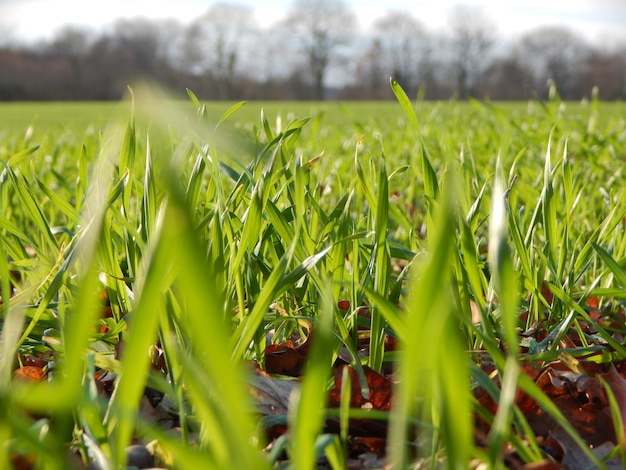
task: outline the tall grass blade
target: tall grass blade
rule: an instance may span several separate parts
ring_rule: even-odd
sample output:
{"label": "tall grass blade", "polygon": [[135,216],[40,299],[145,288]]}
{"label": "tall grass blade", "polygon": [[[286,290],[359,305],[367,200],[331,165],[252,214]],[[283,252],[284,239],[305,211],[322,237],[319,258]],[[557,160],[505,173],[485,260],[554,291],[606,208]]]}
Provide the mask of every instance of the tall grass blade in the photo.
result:
{"label": "tall grass blade", "polygon": [[[386,296],[388,292],[390,283],[390,259],[387,241],[388,216],[389,212],[388,180],[384,162],[381,162],[379,170],[377,190],[378,197],[376,206],[374,235],[375,239],[374,251],[375,261],[375,290],[381,295]],[[385,324],[384,317],[375,306],[371,314],[369,367],[378,371],[382,366],[384,351],[384,332]]]}
{"label": "tall grass blade", "polygon": [[205,257],[197,255],[204,252],[199,242],[197,233],[185,202],[184,194],[174,177],[170,167],[166,180],[169,198],[165,211],[163,228],[161,233],[163,246],[169,247],[170,261],[176,275],[176,286],[181,298],[181,304],[185,309],[184,318],[173,319],[189,341],[189,350],[177,353],[179,359],[187,366],[183,368],[184,378],[189,387],[190,398],[198,412],[198,418],[202,426],[201,437],[203,442],[211,452],[216,468],[265,468],[266,464],[253,444],[254,428],[250,414],[252,409],[246,389],[242,386],[245,376],[239,356],[232,355],[229,345],[230,335],[219,298],[212,285],[212,273]]}
{"label": "tall grass blade", "polygon": [[408,316],[407,337],[411,339],[404,344],[398,363],[397,373],[404,378],[395,388],[396,401],[392,411],[388,441],[390,463],[396,468],[406,468],[409,461],[407,442],[412,419],[421,419],[433,425],[430,437],[427,428],[420,429],[417,434],[421,436],[418,450],[422,456],[427,456],[433,449],[424,447],[424,440],[429,441],[436,447],[439,440],[443,439],[447,446],[450,468],[467,468],[471,446],[470,399],[469,394],[459,394],[459,390],[467,390],[468,376],[465,354],[459,342],[459,334],[449,300],[450,296],[447,290],[449,286],[455,215],[452,206],[451,188],[448,188],[435,219],[430,237],[431,245],[428,259],[417,266],[419,275],[413,279],[407,304]]}
{"label": "tall grass blade", "polygon": [[233,114],[247,103],[246,101],[241,101],[231,106],[220,118],[217,123],[216,128],[222,123],[224,122]]}
{"label": "tall grass blade", "polygon": [[626,288],[626,272],[619,264],[607,251],[597,244],[592,242],[591,245],[613,275],[615,279],[622,288]]}
{"label": "tall grass blade", "polygon": [[117,466],[124,464],[125,449],[130,442],[136,424],[135,419],[147,379],[149,360],[148,349],[155,341],[159,317],[162,315],[162,293],[168,289],[168,271],[171,267],[171,261],[168,257],[169,249],[158,235],[163,224],[173,222],[165,219],[163,212],[153,232],[151,249],[143,256],[143,263],[135,294],[137,301],[129,326],[129,330],[125,337],[124,355],[122,359],[122,372],[119,377],[115,391],[110,403],[106,420],[108,431],[112,437],[115,451],[113,463]]}
{"label": "tall grass blade", "polygon": [[544,172],[544,184],[541,195],[542,201],[542,220],[545,233],[545,239],[549,249],[549,260],[555,266],[557,265],[558,255],[557,251],[558,243],[557,216],[555,195],[552,180],[553,178],[551,160],[551,147],[554,131],[552,131],[548,141],[545,159]]}
{"label": "tall grass blade", "polygon": [[395,79],[391,78],[390,83],[392,89],[398,101],[409,120],[409,124],[411,125],[413,129],[417,130],[419,129],[419,125],[417,117],[411,101],[406,94],[399,83]]}
{"label": "tall grass blade", "polygon": [[[16,173],[11,166],[5,164],[5,173],[13,185],[16,192],[25,211],[29,216],[36,229],[49,249],[54,252],[58,250],[58,244],[52,232],[48,221],[42,210],[37,197],[24,175]],[[43,246],[37,248],[42,250]]]}
{"label": "tall grass blade", "polygon": [[489,264],[491,272],[491,285],[492,293],[497,297],[500,308],[500,318],[504,328],[504,335],[507,345],[507,352],[516,357],[518,351],[517,344],[518,340],[517,331],[518,281],[507,240],[507,212],[503,179],[500,160],[498,157],[491,208],[489,228]]}
{"label": "tall grass blade", "polygon": [[309,355],[301,387],[292,398],[289,411],[289,428],[292,435],[290,450],[291,461],[294,468],[306,470],[311,470],[317,467],[316,444],[324,422],[327,391],[327,382],[334,353],[333,316],[334,303],[328,289],[321,293],[321,306],[315,326],[313,342]]}

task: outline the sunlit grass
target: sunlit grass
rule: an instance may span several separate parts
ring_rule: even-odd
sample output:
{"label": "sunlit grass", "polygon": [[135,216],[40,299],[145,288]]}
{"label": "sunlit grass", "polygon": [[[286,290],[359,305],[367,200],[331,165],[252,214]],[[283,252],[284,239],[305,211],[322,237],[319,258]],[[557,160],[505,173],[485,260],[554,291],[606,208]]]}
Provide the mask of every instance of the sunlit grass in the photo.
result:
{"label": "sunlit grass", "polygon": [[[624,120],[602,104],[535,103],[511,106],[477,103],[415,103],[392,81],[398,103],[365,105],[275,104],[260,112],[259,104],[202,104],[191,91],[189,103],[162,102],[139,92],[120,122],[118,113],[102,131],[85,132],[86,127],[49,128],[43,116],[0,135],[0,217],[2,321],[0,355],[0,468],[8,467],[12,454],[33,455],[46,468],[66,468],[70,448],[107,469],[125,465],[127,446],[137,439],[156,445],[164,465],[175,461],[177,468],[270,468],[281,450],[267,452],[249,391],[251,359],[263,367],[267,343],[314,332],[300,388],[293,395],[283,422],[288,428],[281,445],[294,468],[312,468],[323,455],[337,468],[344,466],[349,410],[342,401],[339,438],[325,432],[326,398],[336,357],[349,358],[364,387],[363,366],[379,371],[393,362],[395,401],[389,416],[388,460],[402,469],[415,463],[466,469],[471,459],[501,467],[503,445],[511,441],[521,459],[532,463],[543,456],[514,400],[519,386],[543,406],[582,448],[581,438],[533,382],[520,371],[519,331],[540,320],[552,324],[553,341],[535,347],[534,360],[556,359],[559,338],[590,316],[580,304],[594,294],[624,299],[626,241],[623,235],[625,207],[624,176],[616,162],[626,154]],[[472,434],[472,416],[478,406],[470,391],[479,383],[502,405],[492,421],[488,448],[478,448]],[[181,432],[175,437],[140,411],[147,386],[164,394]],[[31,384],[12,378],[16,363],[27,355],[51,358],[49,380]],[[489,355],[503,383],[494,389],[475,361],[476,350]],[[626,347],[598,325],[598,334],[612,349],[610,360],[626,359]],[[112,396],[97,388],[102,373],[115,373]],[[384,350],[388,334],[399,340],[399,351]],[[102,293],[109,299],[110,315],[103,314]],[[369,307],[370,318],[358,314],[362,303]],[[338,309],[339,300],[350,300],[349,310]],[[358,337],[366,331],[365,356]]]}

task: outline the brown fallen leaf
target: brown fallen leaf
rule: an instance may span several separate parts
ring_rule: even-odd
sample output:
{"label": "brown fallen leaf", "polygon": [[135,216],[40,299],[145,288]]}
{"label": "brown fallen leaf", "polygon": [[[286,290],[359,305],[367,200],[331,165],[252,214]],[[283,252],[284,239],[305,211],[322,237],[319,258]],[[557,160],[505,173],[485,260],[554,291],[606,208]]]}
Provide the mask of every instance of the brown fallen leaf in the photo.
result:
{"label": "brown fallen leaf", "polygon": [[[301,375],[304,369],[304,365],[306,360],[306,352],[307,348],[295,346],[292,341],[287,341],[282,343],[270,345],[266,347],[265,354],[265,365],[267,373],[278,374],[288,376],[297,377]],[[309,340],[307,339],[304,344]]]}
{"label": "brown fallen leaf", "polygon": [[47,369],[36,366],[24,366],[19,368],[14,371],[14,378],[21,380],[32,382],[37,382],[41,380],[45,377],[47,373]]}
{"label": "brown fallen leaf", "polygon": [[335,367],[333,371],[335,382],[334,386],[329,395],[329,407],[339,407],[341,399],[342,377],[343,369],[347,367],[351,383],[351,391],[350,406],[353,408],[363,408],[371,405],[371,408],[376,410],[387,411],[391,408],[393,401],[392,391],[393,383],[366,365],[363,369],[369,390],[367,398],[361,392],[361,386],[357,372],[353,367],[341,362]]}
{"label": "brown fallen leaf", "polygon": [[266,372],[262,370],[255,364],[253,373],[249,375],[249,391],[253,399],[254,404],[257,411],[262,417],[261,421],[267,437],[270,441],[285,433],[287,429],[286,420],[290,397],[296,387],[300,386],[299,380],[273,377]]}
{"label": "brown fallen leaf", "polygon": [[[615,443],[615,432],[608,408],[608,404],[605,393],[598,377],[607,377],[603,370],[603,365],[591,362],[577,361],[575,365],[578,372],[571,370],[572,365],[559,360],[547,365],[539,371],[529,366],[522,369],[551,400],[584,440],[594,449],[607,443]],[[535,435],[546,443],[546,449],[555,448],[554,443],[547,444],[552,438],[565,450],[558,456],[564,460],[568,451],[570,462],[573,454],[577,459],[582,452],[573,450],[578,445],[562,437],[564,432],[553,418],[540,407],[532,397],[518,390],[516,404],[527,420]],[[626,383],[612,366],[613,372],[607,373],[613,388],[617,390],[613,393],[620,394],[622,414],[626,408]],[[475,390],[475,397],[482,406],[491,413],[497,412],[497,404],[483,390]],[[487,436],[489,432],[489,424],[476,415],[476,430]],[[496,375],[493,380],[499,385]],[[483,367],[486,372],[490,374],[490,370]],[[558,457],[553,452],[549,452],[554,457]]]}
{"label": "brown fallen leaf", "polygon": [[[273,344],[269,344],[265,349],[265,370],[269,373],[289,376],[294,377],[298,377],[302,374],[313,334],[311,321],[306,320],[299,320],[298,322],[308,333],[306,337],[301,336],[299,332],[294,332],[289,339],[279,343]],[[287,313],[279,304],[273,304],[273,308],[279,312],[281,317],[289,317]],[[273,334],[267,334],[267,341],[270,342],[273,338]]]}
{"label": "brown fallen leaf", "polygon": [[599,376],[608,384],[616,400],[620,411],[622,422],[622,426],[626,428],[626,381],[617,371],[614,365],[611,365],[609,371]]}
{"label": "brown fallen leaf", "polygon": [[[555,361],[542,369],[536,380],[536,384],[553,402],[564,416],[573,426],[584,440],[591,446],[598,446],[606,442],[615,440],[615,434],[610,416],[605,412],[607,404],[605,395],[598,378],[594,376],[600,369],[599,364],[585,363],[583,368],[589,375],[574,372],[568,369],[567,365],[560,361]],[[532,398],[525,394],[519,394],[518,405],[536,434],[547,438],[551,433],[560,428],[555,421],[548,413],[544,412]]]}
{"label": "brown fallen leaf", "polygon": [[[582,468],[594,468],[594,464],[580,448],[566,431],[559,427],[553,431],[553,438],[560,443],[563,449],[563,457],[561,461],[561,468],[564,470],[578,470]],[[593,448],[592,451],[598,458],[602,459],[608,455],[614,448],[614,444],[608,442]],[[603,462],[608,470],[617,470],[623,468],[617,456]]]}
{"label": "brown fallen leaf", "polygon": [[253,373],[249,377],[249,390],[254,400],[256,407],[261,415],[286,415],[288,410],[289,399],[294,389],[300,386],[300,381],[293,379],[286,379],[273,377],[255,365]]}
{"label": "brown fallen leaf", "polygon": [[[351,366],[339,360],[333,371],[334,377],[334,387],[329,391],[328,408],[339,408],[341,401],[341,395],[343,370],[347,369],[351,385],[350,408],[365,410],[389,411],[393,403],[392,388],[392,382],[368,367],[362,366],[365,376],[369,391],[367,398],[363,395],[357,371]],[[374,439],[375,445],[378,449],[382,444],[376,438],[386,438],[387,432],[387,421],[374,419],[360,418],[349,420],[349,434],[354,437],[365,437]],[[328,429],[334,432],[338,431],[339,427],[338,419],[328,419],[326,423]],[[378,452],[372,448],[368,448],[366,452]]]}
{"label": "brown fallen leaf", "polygon": [[34,455],[23,455],[15,454],[10,457],[10,462],[12,470],[31,470],[36,468],[37,461]]}

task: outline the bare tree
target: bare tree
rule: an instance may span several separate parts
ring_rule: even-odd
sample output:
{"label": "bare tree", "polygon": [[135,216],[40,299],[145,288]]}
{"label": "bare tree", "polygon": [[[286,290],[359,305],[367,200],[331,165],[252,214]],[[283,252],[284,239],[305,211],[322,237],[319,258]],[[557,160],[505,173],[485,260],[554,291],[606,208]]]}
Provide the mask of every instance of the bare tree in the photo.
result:
{"label": "bare tree", "polygon": [[484,84],[483,91],[485,95],[493,98],[505,100],[520,100],[532,98],[533,87],[531,74],[527,67],[522,63],[517,55],[507,50],[507,54],[493,60],[487,69],[484,74]]}
{"label": "bare tree", "polygon": [[375,40],[382,50],[381,56],[385,58],[385,71],[387,78],[391,75],[402,85],[407,93],[415,94],[421,83],[421,67],[426,65],[430,47],[429,38],[422,23],[408,12],[400,11],[390,11],[385,15],[379,18],[374,22],[373,27],[376,36]]}
{"label": "bare tree", "polygon": [[[352,90],[357,96],[361,93],[360,97],[367,99],[380,99],[388,95],[389,89],[389,76],[391,75],[386,58],[386,53],[379,39],[374,38],[369,47],[359,58],[356,68],[355,74],[358,85],[356,90]],[[349,97],[354,99],[354,96]]]}
{"label": "bare tree", "polygon": [[67,87],[72,89],[72,96],[75,98],[83,98],[84,94],[83,66],[85,58],[94,41],[94,35],[92,31],[86,29],[73,26],[66,26],[57,31],[51,42],[45,46],[45,53],[50,56],[55,57],[62,57],[69,61],[71,68],[71,76],[67,77]]}
{"label": "bare tree", "polygon": [[356,30],[356,17],[343,0],[294,0],[287,17],[285,23],[297,36],[300,41],[300,49],[305,55],[309,74],[312,80],[313,92],[313,99],[323,99],[325,82],[330,65],[339,56],[341,47],[346,45]]}
{"label": "bare tree", "polygon": [[232,89],[242,55],[248,46],[247,42],[258,32],[252,9],[247,6],[228,3],[217,3],[191,25],[187,31],[184,46],[188,67],[192,70],[209,75],[217,82],[220,98],[230,98],[232,94]]}
{"label": "bare tree", "polygon": [[490,18],[480,8],[464,5],[457,5],[450,11],[448,20],[451,30],[451,42],[452,62],[455,70],[457,94],[460,99],[466,99],[471,93],[481,77],[484,66],[487,62],[486,57],[494,43],[496,26]]}
{"label": "bare tree", "polygon": [[121,51],[125,51],[124,56],[128,57],[134,69],[142,76],[149,76],[157,72],[160,65],[164,57],[163,49],[165,45],[163,41],[164,36],[163,29],[159,23],[151,20],[138,18],[130,20],[121,19],[114,22],[114,28],[113,35]]}
{"label": "bare tree", "polygon": [[82,75],[89,91],[97,99],[119,99],[125,92],[128,85],[139,79],[161,80],[167,68],[164,58],[162,40],[164,36],[160,24],[146,19],[120,19],[115,22],[109,32],[99,37],[89,49],[82,67]]}
{"label": "bare tree", "polygon": [[520,56],[524,58],[525,63],[529,69],[534,71],[535,86],[539,89],[547,90],[549,80],[553,82],[561,96],[572,98],[572,93],[575,82],[575,76],[589,53],[589,47],[580,37],[567,28],[559,26],[545,26],[530,31],[523,36],[520,43]]}
{"label": "bare tree", "polygon": [[581,77],[586,88],[585,90],[580,90],[585,96],[589,96],[593,87],[597,87],[599,97],[604,100],[611,99],[626,99],[626,46],[621,50],[610,51],[598,50],[592,51],[582,66]]}
{"label": "bare tree", "polygon": [[65,26],[58,30],[52,39],[46,47],[49,52],[55,54],[75,58],[79,58],[85,54],[94,41],[95,34],[89,29],[73,26]]}
{"label": "bare tree", "polygon": [[183,59],[182,46],[186,29],[185,25],[177,19],[173,18],[166,18],[158,20],[152,20],[159,33],[159,39],[158,56],[159,60],[167,63],[172,67],[182,67]]}

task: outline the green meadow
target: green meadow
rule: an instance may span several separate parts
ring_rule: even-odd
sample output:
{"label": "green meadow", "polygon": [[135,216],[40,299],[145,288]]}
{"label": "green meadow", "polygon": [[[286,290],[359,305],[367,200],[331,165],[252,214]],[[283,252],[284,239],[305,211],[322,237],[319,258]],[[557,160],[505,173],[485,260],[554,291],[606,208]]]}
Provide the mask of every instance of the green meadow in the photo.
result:
{"label": "green meadow", "polygon": [[[0,103],[0,123],[4,129],[21,130],[30,125],[51,129],[59,127],[77,128],[96,125],[100,126],[112,120],[123,120],[127,118],[130,109],[128,100],[120,103],[116,102],[36,102]],[[283,119],[321,114],[325,115],[325,123],[350,125],[360,120],[382,120],[401,117],[401,111],[393,101],[383,102],[301,102],[287,101],[285,102],[249,102],[236,113],[235,118],[238,122],[258,124],[261,110],[274,117],[281,115]],[[236,102],[218,102],[205,103],[208,115],[218,118]],[[169,103],[184,110],[190,106],[187,100],[170,100]]]}
{"label": "green meadow", "polygon": [[[604,468],[624,459],[625,386],[610,373],[626,361],[624,300],[626,284],[626,174],[626,108],[623,103],[538,101],[520,103],[426,102],[411,99],[394,83],[397,101],[325,103],[291,102],[203,103],[190,92],[188,100],[174,101],[140,91],[119,103],[0,103],[0,295],[0,468],[137,468],[133,450],[148,451],[149,466],[167,468],[383,468],[506,468],[542,462]],[[599,384],[580,412],[606,415],[606,434],[591,431],[573,419],[557,380],[588,396],[585,382]],[[366,454],[377,457],[369,467],[363,462]]]}

